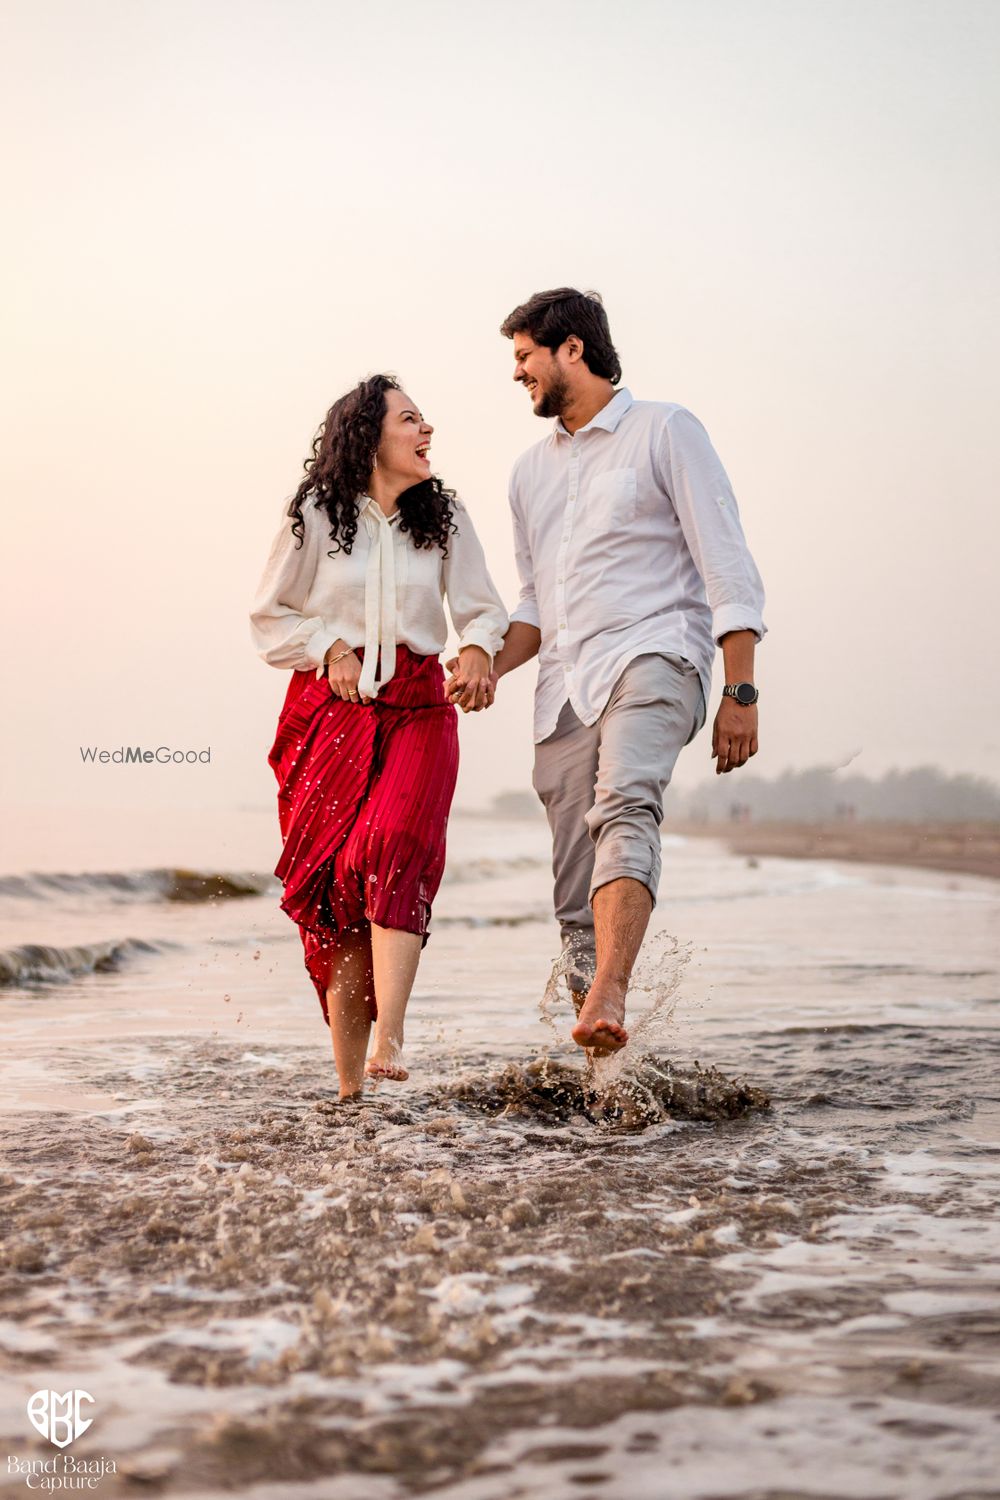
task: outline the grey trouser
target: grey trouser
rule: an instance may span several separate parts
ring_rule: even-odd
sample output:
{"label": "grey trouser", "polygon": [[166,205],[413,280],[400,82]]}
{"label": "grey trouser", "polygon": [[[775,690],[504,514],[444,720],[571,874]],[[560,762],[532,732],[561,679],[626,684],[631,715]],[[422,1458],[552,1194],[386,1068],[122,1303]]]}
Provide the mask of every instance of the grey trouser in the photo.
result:
{"label": "grey trouser", "polygon": [[621,674],[598,721],[589,727],[581,722],[568,699],[564,704],[554,732],[536,746],[533,785],[546,810],[553,839],[554,904],[564,949],[568,949],[579,975],[572,988],[583,988],[595,969],[594,919],[591,904],[595,891],[616,878],[629,877],[645,884],[655,905],[661,866],[660,826],[663,815],[663,794],[680,751],[705,723],[706,707],[697,669],[682,656],[648,654],[633,659]]}

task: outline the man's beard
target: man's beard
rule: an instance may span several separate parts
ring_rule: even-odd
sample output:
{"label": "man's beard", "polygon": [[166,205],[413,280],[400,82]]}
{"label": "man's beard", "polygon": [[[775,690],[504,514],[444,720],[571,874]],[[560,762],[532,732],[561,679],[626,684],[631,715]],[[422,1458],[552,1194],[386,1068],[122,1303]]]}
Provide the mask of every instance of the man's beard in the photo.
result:
{"label": "man's beard", "polygon": [[561,416],[569,403],[569,390],[568,383],[564,375],[560,372],[554,376],[553,381],[549,388],[543,392],[539,403],[533,407],[535,414],[542,418],[553,418]]}

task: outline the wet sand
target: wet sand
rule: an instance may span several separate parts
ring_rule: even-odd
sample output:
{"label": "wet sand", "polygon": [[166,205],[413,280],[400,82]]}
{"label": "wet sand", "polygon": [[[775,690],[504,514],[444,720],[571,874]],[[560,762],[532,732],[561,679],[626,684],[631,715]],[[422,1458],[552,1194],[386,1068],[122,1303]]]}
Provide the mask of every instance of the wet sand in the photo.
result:
{"label": "wet sand", "polygon": [[983,822],[953,823],[854,822],[813,823],[775,822],[700,824],[672,821],[669,828],[680,835],[721,839],[733,853],[748,856],[766,855],[786,858],[854,861],[958,872],[1000,879],[1000,824]]}

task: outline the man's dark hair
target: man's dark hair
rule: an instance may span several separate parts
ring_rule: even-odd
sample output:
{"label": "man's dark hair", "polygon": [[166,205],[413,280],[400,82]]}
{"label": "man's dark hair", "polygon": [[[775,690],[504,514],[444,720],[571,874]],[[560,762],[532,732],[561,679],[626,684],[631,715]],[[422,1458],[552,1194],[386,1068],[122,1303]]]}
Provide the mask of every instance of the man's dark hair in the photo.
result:
{"label": "man's dark hair", "polygon": [[584,346],[583,359],[591,373],[617,384],[622,376],[620,360],[612,342],[608,319],[599,293],[591,291],[585,293],[566,287],[537,293],[509,314],[502,324],[500,331],[504,337],[511,338],[517,333],[528,333],[536,344],[556,351],[572,334],[580,338]]}

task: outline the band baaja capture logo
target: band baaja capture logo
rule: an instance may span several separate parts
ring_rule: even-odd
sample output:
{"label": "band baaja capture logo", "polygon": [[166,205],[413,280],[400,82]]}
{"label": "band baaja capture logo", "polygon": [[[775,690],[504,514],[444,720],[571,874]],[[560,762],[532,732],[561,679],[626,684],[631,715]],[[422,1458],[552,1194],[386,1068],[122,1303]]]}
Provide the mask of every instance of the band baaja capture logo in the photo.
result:
{"label": "band baaja capture logo", "polygon": [[60,1448],[65,1448],[93,1423],[93,1417],[82,1417],[80,1404],[85,1401],[94,1406],[94,1398],[85,1390],[73,1390],[62,1395],[50,1390],[38,1390],[30,1397],[27,1404],[27,1413],[34,1427],[46,1438]]}
{"label": "band baaja capture logo", "polygon": [[[115,1460],[101,1456],[77,1458],[65,1452],[60,1452],[47,1459],[21,1458],[15,1455],[7,1456],[7,1475],[23,1477],[28,1488],[47,1491],[64,1490],[95,1490],[103,1476],[117,1473]],[[26,1408],[29,1419],[37,1431],[60,1450],[64,1450],[92,1425],[93,1417],[83,1414],[83,1405],[95,1406],[94,1398],[85,1390],[77,1389],[62,1393],[42,1388],[29,1397]]]}

